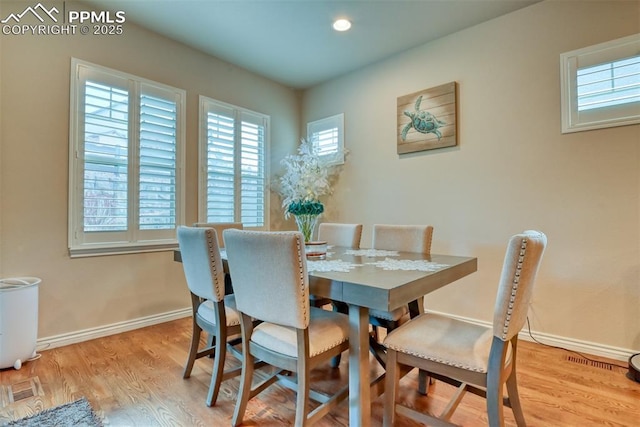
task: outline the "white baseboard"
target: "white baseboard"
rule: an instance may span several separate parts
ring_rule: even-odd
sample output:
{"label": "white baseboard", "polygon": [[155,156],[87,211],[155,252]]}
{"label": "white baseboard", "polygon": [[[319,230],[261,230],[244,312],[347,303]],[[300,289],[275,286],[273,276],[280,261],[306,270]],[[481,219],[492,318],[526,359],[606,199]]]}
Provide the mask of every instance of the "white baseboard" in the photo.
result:
{"label": "white baseboard", "polygon": [[[37,341],[37,350],[50,349],[125,332],[149,326],[191,316],[192,308],[187,308],[103,326],[39,339]],[[595,355],[626,362],[636,351],[558,336],[541,332],[531,331],[531,335],[535,336],[535,341],[529,334],[528,330],[522,330],[519,335],[520,339],[532,342],[537,342],[591,355]],[[428,310],[430,313],[445,315],[461,320],[487,327],[492,326],[489,322]]]}
{"label": "white baseboard", "polygon": [[192,307],[186,308],[149,316],[88,329],[57,335],[38,339],[36,345],[37,351],[59,347],[125,332],[178,319],[191,316],[192,312]]}
{"label": "white baseboard", "polygon": [[[536,342],[556,347],[559,347],[588,355],[594,355],[626,362],[633,354],[637,353],[637,351],[585,341],[568,338],[541,332],[531,331],[531,336],[525,324],[525,328],[519,333],[519,339],[531,342]],[[493,326],[490,322],[483,321],[431,310],[426,311],[436,314],[445,315],[450,317],[486,327]]]}

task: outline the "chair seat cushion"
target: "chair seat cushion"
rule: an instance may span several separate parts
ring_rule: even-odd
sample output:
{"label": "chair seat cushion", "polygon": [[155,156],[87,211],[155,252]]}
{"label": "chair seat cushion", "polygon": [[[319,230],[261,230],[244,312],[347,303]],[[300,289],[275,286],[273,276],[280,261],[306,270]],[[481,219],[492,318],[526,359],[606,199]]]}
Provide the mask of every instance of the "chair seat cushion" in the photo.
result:
{"label": "chair seat cushion", "polygon": [[[472,371],[483,373],[487,373],[489,355],[493,337],[493,330],[487,327],[482,326],[436,314],[427,313],[419,316],[389,333],[383,344],[390,349],[440,363]],[[510,349],[506,359],[510,359]]]}
{"label": "chair seat cushion", "polygon": [[[343,314],[318,308],[311,307],[310,312],[309,335],[309,356],[313,357],[339,345],[348,340],[349,332],[348,316]],[[264,322],[255,327],[251,341],[270,350],[292,357],[297,357],[297,341],[295,328],[278,325],[272,323]]]}
{"label": "chair seat cushion", "polygon": [[[234,309],[236,308],[234,295],[228,295],[224,297],[226,321],[227,326],[234,326],[240,324],[240,318],[238,312]],[[198,315],[215,326],[216,323],[214,308],[214,304],[211,300],[207,300],[198,306]]]}
{"label": "chair seat cushion", "polygon": [[407,305],[395,309],[392,311],[387,311],[375,309],[370,309],[369,314],[371,317],[375,317],[381,319],[392,321],[398,321],[404,316],[409,313]]}

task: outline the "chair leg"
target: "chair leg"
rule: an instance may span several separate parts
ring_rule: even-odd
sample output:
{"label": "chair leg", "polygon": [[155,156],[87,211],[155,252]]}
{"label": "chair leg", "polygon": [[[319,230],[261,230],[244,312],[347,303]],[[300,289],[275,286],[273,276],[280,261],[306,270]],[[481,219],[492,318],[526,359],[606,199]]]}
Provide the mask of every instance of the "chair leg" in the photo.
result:
{"label": "chair leg", "polygon": [[498,369],[493,370],[489,369],[487,376],[486,402],[488,417],[488,423],[490,427],[504,427],[503,393],[503,386],[500,380],[500,372],[494,372]]}
{"label": "chair leg", "polygon": [[371,335],[369,337],[369,348],[370,352],[375,358],[384,369],[386,366],[386,351],[385,347],[381,344]]}
{"label": "chair leg", "polygon": [[509,377],[506,382],[508,396],[515,419],[517,427],[525,427],[526,424],[519,397],[515,372],[515,368]]}
{"label": "chair leg", "polygon": [[208,334],[207,341],[207,345],[208,347],[212,347],[216,345],[216,336],[213,334]]}
{"label": "chair leg", "polygon": [[[333,301],[332,304],[332,311],[337,312],[348,315],[348,307],[345,303]],[[340,364],[341,360],[341,354],[332,358],[330,362],[330,366],[333,368],[337,368]]]}
{"label": "chair leg", "polygon": [[385,399],[383,419],[383,427],[392,427],[395,423],[395,404],[397,391],[399,380],[399,368],[397,362],[397,352],[392,350],[387,351],[385,387]]}
{"label": "chair leg", "polygon": [[245,413],[248,401],[252,393],[251,389],[254,366],[254,358],[250,353],[250,346],[249,341],[250,339],[251,319],[241,313],[242,351],[242,369],[239,388],[239,392],[232,420],[232,425],[236,427],[242,424],[244,413]]}
{"label": "chair leg", "polygon": [[310,380],[310,370],[308,361],[309,355],[309,340],[308,329],[303,330],[299,329],[296,331],[298,344],[297,359],[297,395],[295,421],[295,427],[303,427],[307,425],[309,410]]}
{"label": "chair leg", "polygon": [[206,404],[210,407],[215,405],[223,375],[226,356],[226,333],[220,325],[216,325],[217,334],[217,347],[215,352],[211,380],[208,394]]}
{"label": "chair leg", "polygon": [[330,366],[333,368],[338,368],[341,362],[341,354],[334,357],[330,360]]}
{"label": "chair leg", "polygon": [[420,369],[419,371],[418,382],[418,392],[422,395],[428,395],[428,388],[431,383],[431,377],[430,377],[428,372]]}
{"label": "chair leg", "polygon": [[200,338],[202,329],[200,327],[197,323],[195,317],[193,317],[192,322],[192,336],[190,349],[187,361],[183,373],[183,379],[189,378],[193,368],[195,360],[196,360],[198,351]]}
{"label": "chair leg", "polygon": [[295,413],[295,427],[302,427],[306,425],[309,412],[309,396],[310,392],[309,375],[309,369],[304,359],[298,361],[297,384],[296,415]]}

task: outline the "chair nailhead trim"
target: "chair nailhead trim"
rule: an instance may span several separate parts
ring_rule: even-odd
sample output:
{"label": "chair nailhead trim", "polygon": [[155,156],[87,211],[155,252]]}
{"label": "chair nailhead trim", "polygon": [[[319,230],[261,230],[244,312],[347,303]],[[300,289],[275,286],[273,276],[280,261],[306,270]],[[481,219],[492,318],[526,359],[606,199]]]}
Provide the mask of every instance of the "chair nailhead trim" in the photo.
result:
{"label": "chair nailhead trim", "polygon": [[[214,289],[217,301],[224,299],[224,292],[221,292],[221,288],[220,284],[218,280],[217,263],[213,260],[216,260],[214,246],[213,234],[213,230],[206,230],[207,246],[208,246],[211,272],[213,278],[214,284]],[[223,285],[222,289],[224,289]]]}
{"label": "chair nailhead trim", "polygon": [[502,340],[506,339],[509,328],[510,321],[517,293],[522,270],[526,252],[527,240],[526,238],[523,238],[521,244],[520,252],[517,265],[512,284],[512,288],[510,300],[504,322]]}
{"label": "chair nailhead trim", "polygon": [[297,248],[299,273],[300,285],[302,289],[301,295],[302,297],[300,303],[303,308],[304,323],[307,324],[310,322],[310,314],[306,310],[307,305],[305,304],[305,300],[308,300],[310,298],[305,291],[307,290],[304,285],[305,275],[303,265],[302,253],[305,253],[305,249],[301,243],[300,239],[298,236],[296,239]]}
{"label": "chair nailhead trim", "polygon": [[407,350],[408,349],[392,346],[387,346],[388,349],[420,358],[426,360],[433,361],[442,364],[459,368],[470,371],[482,373],[487,373],[486,369],[480,367],[467,365],[453,362],[449,360],[431,356],[429,355]]}

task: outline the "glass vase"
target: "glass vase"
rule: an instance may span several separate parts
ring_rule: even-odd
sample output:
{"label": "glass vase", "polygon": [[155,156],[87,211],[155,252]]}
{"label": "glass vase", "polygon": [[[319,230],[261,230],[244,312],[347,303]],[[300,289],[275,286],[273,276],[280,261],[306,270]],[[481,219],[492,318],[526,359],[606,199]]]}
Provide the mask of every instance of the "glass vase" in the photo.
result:
{"label": "glass vase", "polygon": [[314,214],[300,214],[295,216],[295,220],[298,228],[304,237],[305,243],[312,240],[314,231],[320,215]]}

